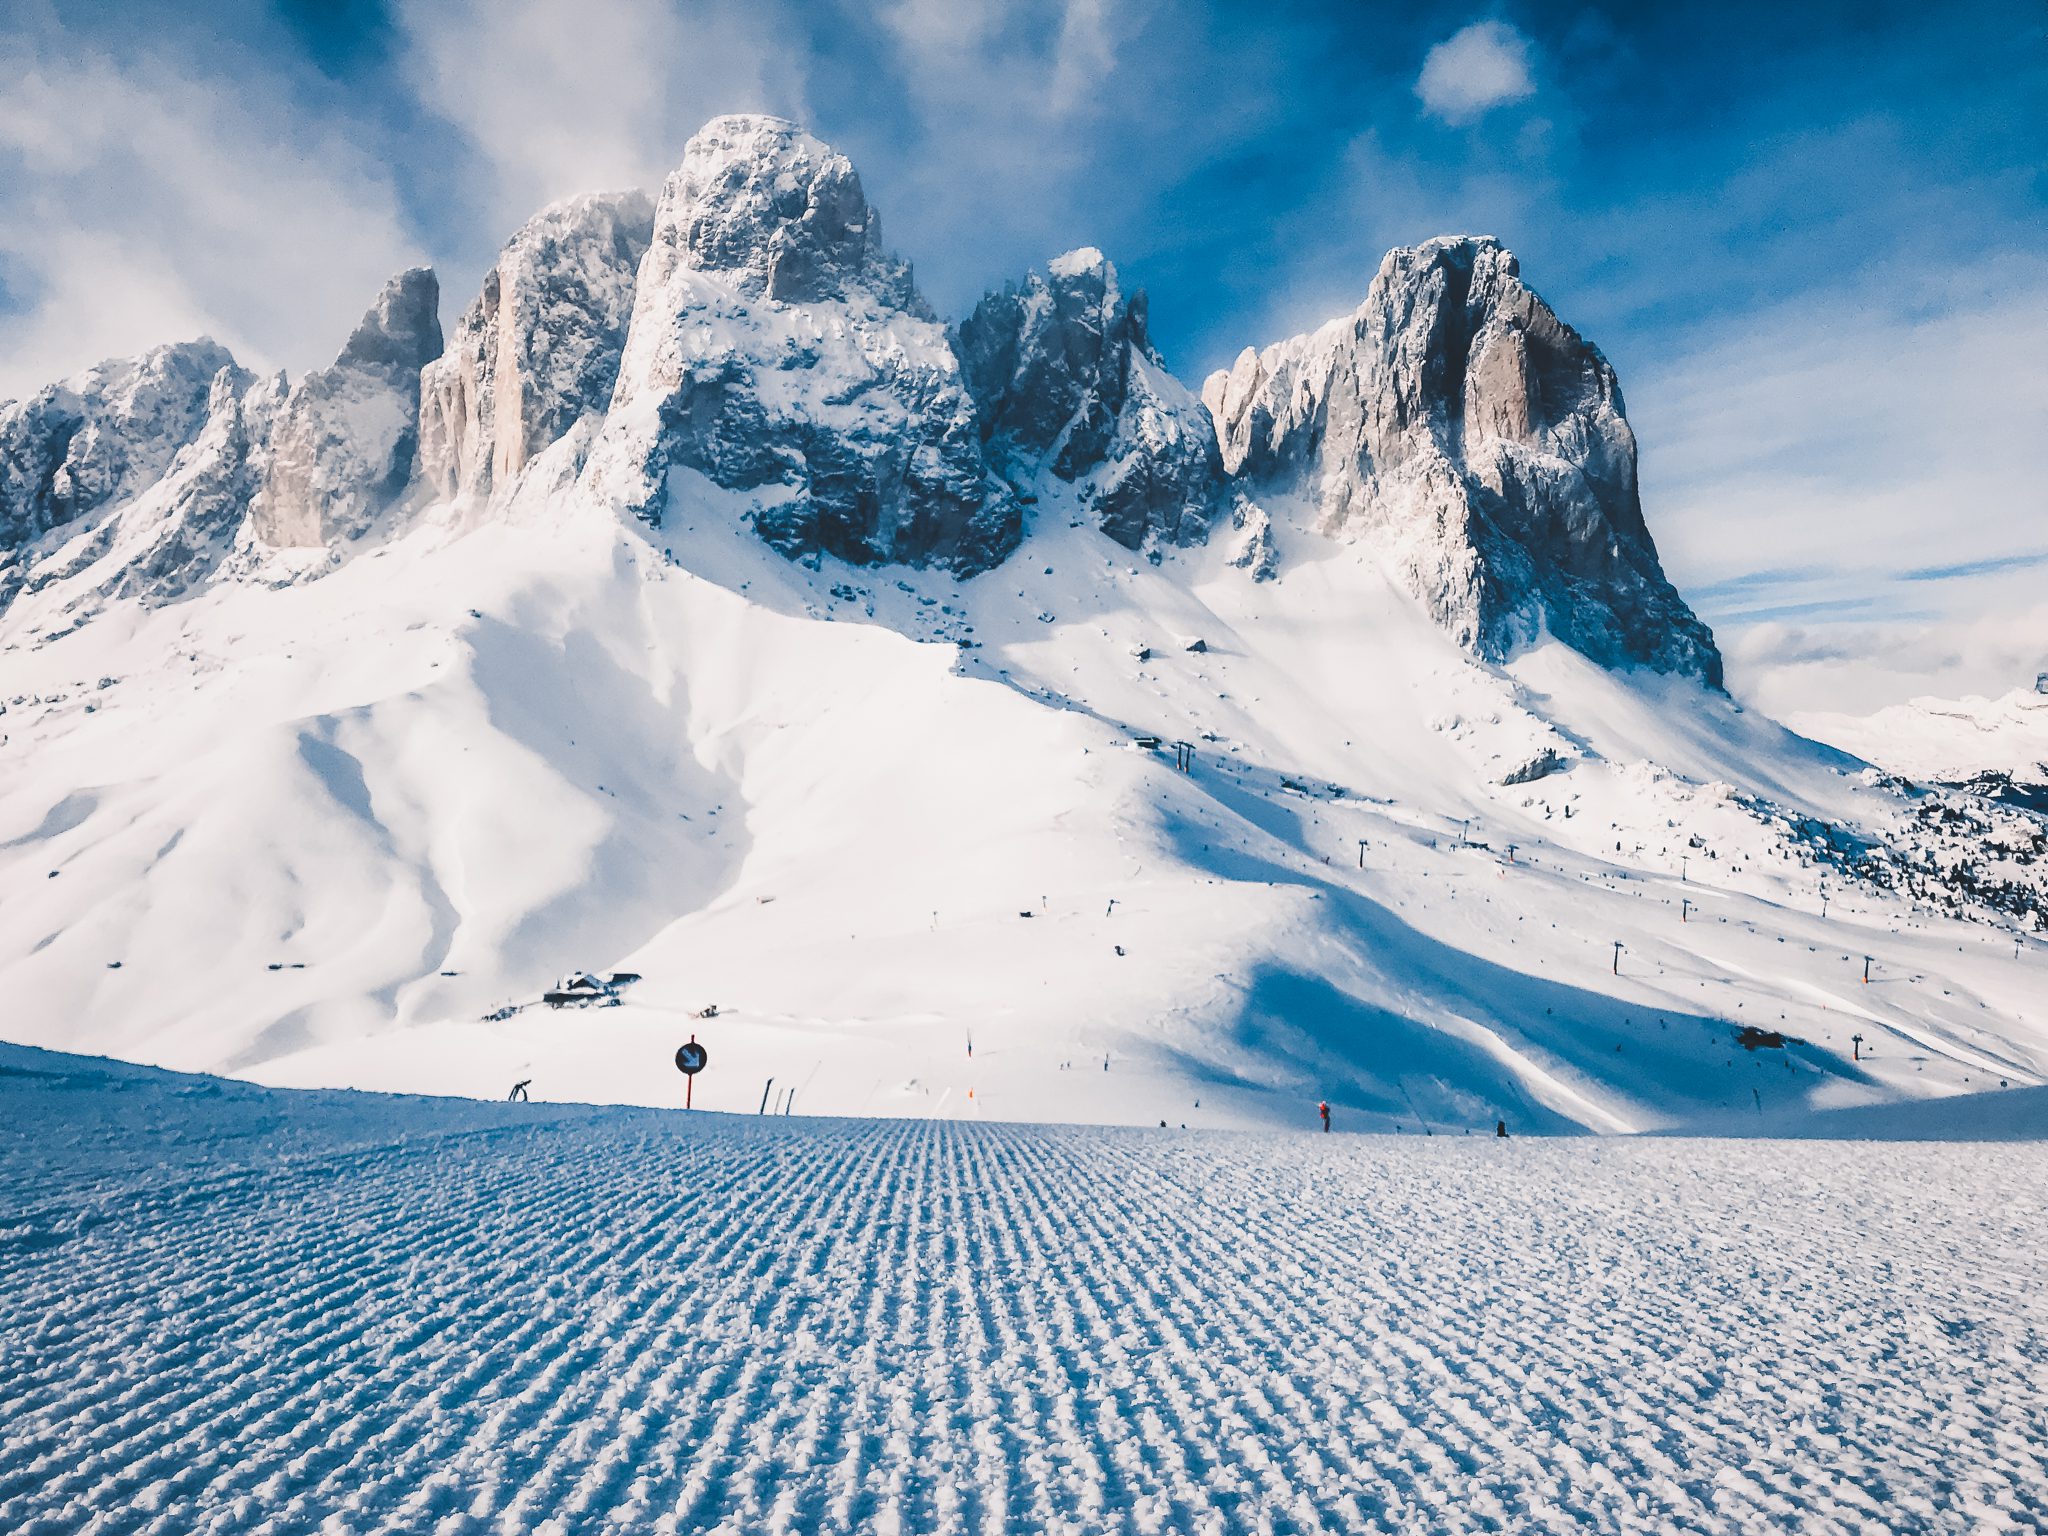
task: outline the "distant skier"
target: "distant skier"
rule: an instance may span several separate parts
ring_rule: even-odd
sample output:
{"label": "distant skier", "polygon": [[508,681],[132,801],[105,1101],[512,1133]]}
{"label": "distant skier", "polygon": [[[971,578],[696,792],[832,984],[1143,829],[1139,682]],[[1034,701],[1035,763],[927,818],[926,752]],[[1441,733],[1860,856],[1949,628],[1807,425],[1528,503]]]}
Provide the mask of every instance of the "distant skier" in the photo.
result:
{"label": "distant skier", "polygon": [[516,1081],[508,1095],[508,1102],[529,1102],[528,1090],[531,1080]]}
{"label": "distant skier", "polygon": [[1322,1129],[1326,1134],[1331,1130],[1331,1107],[1327,1101],[1321,1101],[1318,1106],[1322,1124]]}
{"label": "distant skier", "polygon": [[1496,1138],[1505,1139],[1508,1135],[1504,1120],[1497,1120],[1496,1125]]}

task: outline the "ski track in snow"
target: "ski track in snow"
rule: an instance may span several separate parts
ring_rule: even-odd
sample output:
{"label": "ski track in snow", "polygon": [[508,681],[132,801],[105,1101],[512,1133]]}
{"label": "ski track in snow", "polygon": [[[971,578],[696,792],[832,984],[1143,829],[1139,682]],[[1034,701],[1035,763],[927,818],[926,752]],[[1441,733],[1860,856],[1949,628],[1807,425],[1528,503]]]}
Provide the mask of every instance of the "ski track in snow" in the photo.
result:
{"label": "ski track in snow", "polygon": [[268,1092],[18,1051],[1,1058],[0,1529],[13,1533],[395,1531],[1878,1531],[2039,1529],[2048,1518],[2045,1147],[1430,1139],[748,1118]]}

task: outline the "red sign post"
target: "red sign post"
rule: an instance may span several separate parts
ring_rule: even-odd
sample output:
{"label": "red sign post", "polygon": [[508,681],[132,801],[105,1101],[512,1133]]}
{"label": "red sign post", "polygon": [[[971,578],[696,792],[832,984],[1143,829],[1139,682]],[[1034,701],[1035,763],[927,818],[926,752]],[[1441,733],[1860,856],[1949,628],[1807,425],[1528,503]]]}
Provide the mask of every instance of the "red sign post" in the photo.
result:
{"label": "red sign post", "polygon": [[692,1109],[694,1076],[707,1065],[708,1054],[705,1048],[699,1044],[693,1034],[687,1043],[678,1049],[675,1059],[677,1068],[686,1075],[686,1109]]}

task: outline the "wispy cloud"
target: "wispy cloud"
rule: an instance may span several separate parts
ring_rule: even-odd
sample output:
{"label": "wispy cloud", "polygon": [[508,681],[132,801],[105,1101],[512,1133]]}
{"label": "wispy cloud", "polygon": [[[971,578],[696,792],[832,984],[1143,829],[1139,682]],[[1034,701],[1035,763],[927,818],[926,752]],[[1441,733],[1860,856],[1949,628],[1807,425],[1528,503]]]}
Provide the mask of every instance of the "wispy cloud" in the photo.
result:
{"label": "wispy cloud", "polygon": [[762,111],[803,119],[808,54],[796,19],[771,0],[710,0],[684,8],[627,0],[417,0],[395,11],[403,39],[400,67],[424,105],[460,129],[494,188],[489,203],[504,234],[548,201],[583,191],[639,186],[654,189],[678,160],[688,135],[719,112]]}
{"label": "wispy cloud", "polygon": [[0,162],[0,242],[15,306],[0,316],[0,398],[18,396],[109,355],[128,355],[164,341],[211,333],[250,364],[303,366],[328,359],[389,273],[422,255],[400,216],[398,195],[386,169],[339,134],[297,112],[286,83],[260,68],[243,67],[232,90],[217,88],[166,59],[132,60],[74,43],[47,20],[0,42]]}
{"label": "wispy cloud", "polygon": [[1414,88],[1426,111],[1452,125],[1470,123],[1495,108],[1534,95],[1535,86],[1530,69],[1529,41],[1510,25],[1495,19],[1470,24],[1429,50]]}
{"label": "wispy cloud", "polygon": [[[1721,319],[1628,383],[1632,419],[1641,439],[1645,506],[1669,570],[1728,644],[1736,688],[1794,709],[1837,708],[1848,691],[1882,702],[1903,688],[1999,691],[2048,648],[2048,626],[2032,631],[2034,656],[2024,655],[2028,622],[2038,623],[2043,520],[2048,510],[2048,263],[2036,257],[1986,258],[1942,285],[1881,268],[1733,321]],[[1841,634],[1823,673],[1805,659],[1819,620]],[[1943,632],[1974,636],[1967,645],[1941,642]]]}
{"label": "wispy cloud", "polygon": [[2037,673],[2048,668],[2048,604],[2032,594],[2013,594],[2011,600],[1976,618],[1946,615],[1931,619],[1887,615],[1882,621],[1812,624],[1773,621],[1731,628],[1720,635],[1737,693],[1777,717],[1816,712],[1863,714],[1911,697],[1997,696],[2030,685]]}
{"label": "wispy cloud", "polygon": [[1909,582],[1943,582],[1969,579],[1999,573],[2028,570],[2048,566],[2048,551],[2035,551],[2018,554],[1955,563],[1916,567],[1899,572],[1898,579]]}

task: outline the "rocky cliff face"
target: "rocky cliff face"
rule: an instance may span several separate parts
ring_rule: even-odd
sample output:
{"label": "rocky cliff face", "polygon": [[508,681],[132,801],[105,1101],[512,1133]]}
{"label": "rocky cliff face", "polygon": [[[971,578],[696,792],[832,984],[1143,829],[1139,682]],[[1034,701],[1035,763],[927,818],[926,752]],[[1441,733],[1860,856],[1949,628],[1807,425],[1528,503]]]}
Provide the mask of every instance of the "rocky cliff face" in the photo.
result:
{"label": "rocky cliff face", "polygon": [[1445,630],[1490,660],[1547,631],[1596,660],[1721,680],[1714,640],[1665,578],[1639,506],[1634,440],[1610,365],[1521,281],[1515,258],[1491,239],[1442,239],[1390,253],[1354,315],[1240,358],[1193,398],[1152,348],[1146,302],[1095,249],[1076,250],[983,300],[951,335],[933,318],[845,157],[780,118],[731,115],[699,132],[655,203],[637,192],[574,198],[543,211],[511,238],[443,355],[435,276],[423,268],[394,277],[329,369],[256,386],[215,343],[193,342],[101,366],[0,411],[0,606],[23,590],[170,596],[217,569],[262,568],[266,550],[345,547],[416,482],[421,499],[490,501],[551,443],[574,437],[541,494],[580,490],[656,524],[677,492],[716,516],[740,519],[788,557],[937,567],[968,577],[1001,563],[1023,539],[1023,506],[1057,483],[1120,545],[1158,555],[1229,525],[1235,563],[1260,580],[1284,574],[1285,524],[1302,506],[1321,528],[1371,545]]}
{"label": "rocky cliff face", "polygon": [[1473,651],[1495,660],[1542,627],[1599,662],[1690,674],[1718,687],[1722,666],[1710,633],[1666,580],[1642,515],[1636,480],[1636,450],[1613,369],[1521,281],[1515,257],[1490,239],[1451,238],[1388,254],[1360,310],[1311,334],[1242,354],[1230,370],[1211,376],[1202,393],[1217,423],[1225,468],[1263,496],[1297,495],[1313,505],[1328,528],[1377,543],[1436,620]]}
{"label": "rocky cliff face", "polygon": [[1015,487],[1032,489],[1042,473],[1076,485],[1106,534],[1134,550],[1153,540],[1181,544],[1200,542],[1225,497],[1221,463],[1207,410],[1166,370],[1148,337],[1146,295],[1123,293],[1115,267],[1090,247],[1053,260],[1047,271],[986,296],[955,334],[964,374],[978,408],[985,452],[993,468]]}
{"label": "rocky cliff face", "polygon": [[412,475],[418,436],[421,370],[442,352],[442,335],[438,318],[438,285],[432,270],[416,267],[391,279],[330,367],[306,375],[284,401],[271,434],[267,474],[250,513],[256,537],[273,547],[318,547],[361,536],[373,518],[396,498]]}
{"label": "rocky cliff face", "polygon": [[240,368],[223,368],[211,386],[206,423],[157,482],[87,534],[63,543],[23,574],[22,591],[53,593],[68,620],[75,622],[114,600],[132,598],[147,607],[178,599],[220,570],[247,537],[249,508],[264,479],[269,438],[288,393],[282,372],[248,385]]}
{"label": "rocky cliff face", "polygon": [[781,119],[747,116],[717,118],[692,140],[659,200],[610,415],[590,460],[585,482],[624,511],[659,523],[672,475],[693,473],[735,496],[760,536],[791,558],[828,554],[857,563],[939,564],[967,576],[997,564],[1021,538],[1021,509],[984,463],[975,411],[946,335],[915,290],[908,268],[884,252],[877,219],[847,159]]}
{"label": "rocky cliff face", "polygon": [[285,375],[279,371],[242,389],[233,372],[223,369],[210,394],[208,419],[198,438],[183,451],[163,479],[141,500],[134,518],[133,548],[98,595],[105,597],[139,596],[150,602],[168,601],[184,594],[219,568],[246,528],[248,510],[266,476],[271,438],[289,394]]}
{"label": "rocky cliff face", "polygon": [[652,235],[653,203],[643,192],[575,197],[545,209],[512,237],[454,332],[445,354],[425,367],[420,381],[419,478],[437,496],[487,497],[586,415],[603,413],[610,402],[633,308],[635,277]]}
{"label": "rocky cliff face", "polygon": [[0,405],[0,551],[16,548],[95,509],[139,494],[162,476],[179,450],[196,436],[207,418],[209,392],[218,373],[235,365],[226,348],[204,339],[155,348],[137,358],[110,360],[21,401]]}

